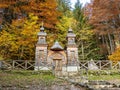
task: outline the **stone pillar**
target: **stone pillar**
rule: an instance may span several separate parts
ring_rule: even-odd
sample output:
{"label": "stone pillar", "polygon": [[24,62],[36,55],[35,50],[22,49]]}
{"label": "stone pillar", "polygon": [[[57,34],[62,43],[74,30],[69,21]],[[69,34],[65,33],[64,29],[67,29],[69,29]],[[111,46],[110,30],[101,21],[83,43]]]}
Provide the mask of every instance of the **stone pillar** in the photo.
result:
{"label": "stone pillar", "polygon": [[73,32],[71,28],[68,30],[67,39],[68,40],[67,47],[67,53],[68,65],[76,65],[78,62],[78,50],[77,46],[75,42],[75,38],[76,36]]}
{"label": "stone pillar", "polygon": [[[45,31],[44,33],[44,30],[43,25],[40,29],[40,32],[38,34],[38,41],[36,45],[35,59],[35,70],[37,68],[38,70],[40,66],[44,64],[46,63],[47,63],[47,46],[48,46],[46,42],[46,37],[47,35]],[[42,63],[43,63],[43,64],[42,64]]]}
{"label": "stone pillar", "polygon": [[75,42],[75,38],[76,36],[73,32],[71,28],[68,30],[67,39],[68,40],[67,47],[67,62],[68,60],[67,66],[67,70],[66,68],[68,75],[73,76],[79,73],[79,71],[78,73],[79,69],[78,56],[78,50],[77,46]]}

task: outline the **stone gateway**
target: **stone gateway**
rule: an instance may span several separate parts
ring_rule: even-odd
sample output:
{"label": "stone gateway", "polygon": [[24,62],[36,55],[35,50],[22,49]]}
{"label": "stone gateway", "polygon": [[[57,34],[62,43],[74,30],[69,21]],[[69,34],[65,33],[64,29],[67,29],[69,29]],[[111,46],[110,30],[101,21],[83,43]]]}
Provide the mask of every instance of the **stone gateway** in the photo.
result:
{"label": "stone gateway", "polygon": [[48,45],[46,41],[47,34],[48,33],[44,32],[44,28],[43,25],[40,29],[40,32],[38,34],[38,41],[36,45],[35,60],[36,60],[35,63],[35,70],[52,70],[55,75],[57,76],[61,76],[70,74],[72,75],[78,73],[79,68],[78,61],[78,50],[77,46],[75,42],[75,39],[76,35],[72,32],[74,31],[70,28],[68,31],[67,38],[67,47],[65,51],[61,45],[60,45],[58,41],[56,41],[53,45],[49,51],[48,49]]}

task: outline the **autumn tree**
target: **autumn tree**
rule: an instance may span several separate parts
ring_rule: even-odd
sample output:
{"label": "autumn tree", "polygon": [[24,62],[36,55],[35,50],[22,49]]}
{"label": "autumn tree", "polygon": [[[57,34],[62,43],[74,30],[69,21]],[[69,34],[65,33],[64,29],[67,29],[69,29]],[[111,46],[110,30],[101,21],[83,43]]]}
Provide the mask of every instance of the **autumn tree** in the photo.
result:
{"label": "autumn tree", "polygon": [[48,40],[49,47],[51,47],[53,43],[55,38],[58,36],[56,35],[57,33],[56,25],[58,21],[59,12],[57,10],[57,1],[55,0],[33,0],[31,1],[30,2],[30,11],[28,12],[32,12],[34,15],[38,16],[38,23],[43,22],[44,24],[44,26],[47,32],[48,36],[47,38]]}
{"label": "autumn tree", "polygon": [[10,34],[9,32],[4,30],[5,31],[0,32],[0,44],[1,42],[0,47],[0,57],[2,57],[4,59],[8,59],[9,58],[10,60],[11,55],[10,57],[11,51],[11,49],[16,49],[16,47],[13,47],[18,45],[15,45],[14,41],[16,40],[16,39],[14,34]]}
{"label": "autumn tree", "polygon": [[13,18],[14,19],[18,19],[28,15],[29,13],[33,13],[34,15],[38,16],[39,19],[37,20],[40,22],[44,21],[42,22],[44,22],[44,26],[48,29],[50,29],[55,30],[55,26],[58,21],[57,19],[59,15],[59,14],[56,8],[57,8],[57,1],[55,0],[44,0],[46,1],[42,0],[30,0],[32,1],[24,0],[10,0],[4,1],[2,0],[0,4],[0,8],[2,8],[4,12],[3,11],[5,19],[6,20],[10,20],[7,22],[11,22]]}
{"label": "autumn tree", "polygon": [[57,22],[57,26],[56,26],[58,30],[58,35],[57,33],[58,37],[57,35],[57,40],[60,41],[62,46],[65,46],[67,42],[66,37],[68,32],[68,28],[69,29],[72,22],[74,22],[74,20],[71,16],[71,19],[70,17],[62,16],[62,17],[59,22],[58,24]]}
{"label": "autumn tree", "polygon": [[10,24],[8,28],[7,24],[0,33],[0,43],[3,43],[1,44],[0,45],[0,53],[1,57],[3,57],[5,59],[15,59],[19,60],[17,59],[28,60],[34,60],[35,45],[37,40],[37,33],[39,30],[39,26],[41,26],[37,23],[38,17],[33,15],[34,14],[29,14],[28,18],[25,19],[13,20],[11,26]]}
{"label": "autumn tree", "polygon": [[19,46],[19,58],[21,59],[23,59],[28,60],[26,59],[30,60],[34,60],[34,58],[35,52],[34,54],[35,50],[35,47],[37,39],[37,33],[39,32],[39,28],[40,24],[37,23],[38,17],[33,15],[34,14],[29,14],[28,20],[27,18],[23,24],[23,27],[22,25],[21,30],[18,35],[18,42],[17,42]]}
{"label": "autumn tree", "polygon": [[28,9],[28,1],[26,0],[0,0],[0,8],[3,12],[1,13],[5,13],[1,15],[3,15],[3,22],[2,23],[4,24],[13,22],[12,21],[12,19],[18,19],[24,16],[25,16],[26,13],[25,13]]}
{"label": "autumn tree", "polygon": [[0,8],[4,8],[9,6],[10,5],[15,4],[17,0],[0,0]]}
{"label": "autumn tree", "polygon": [[113,61],[114,62],[119,62],[120,60],[120,47],[119,47],[114,51],[116,52],[111,53],[113,54],[108,56],[109,60]]}
{"label": "autumn tree", "polygon": [[[89,14],[88,16],[90,21],[89,21],[92,26],[93,24],[94,30],[95,31],[99,41],[100,44],[101,42],[100,46],[102,50],[102,53],[107,54],[105,53],[110,54],[113,52],[114,52],[115,48],[119,46],[120,42],[119,30],[120,24],[119,22],[120,18],[119,16],[120,10],[119,11],[120,5],[120,1],[118,0],[93,0],[89,6],[88,10],[86,10],[90,13]],[[105,52],[106,47],[107,49]]]}
{"label": "autumn tree", "polygon": [[55,30],[55,26],[58,21],[57,18],[59,15],[59,14],[56,8],[57,8],[57,4],[56,0],[44,0],[46,1],[42,0],[32,0],[30,3],[30,12],[34,13],[37,17],[38,16],[40,22],[44,21],[42,22],[44,22],[44,26],[48,29],[53,31],[54,32],[53,30]]}
{"label": "autumn tree", "polygon": [[49,38],[48,42],[50,45],[50,47],[53,43],[55,37],[56,39],[57,35],[56,36],[57,32],[56,25],[57,24],[59,20],[58,21],[59,13],[57,9],[57,1],[55,0],[29,0],[31,1],[25,0],[6,0],[8,1],[3,1],[3,5],[1,2],[0,5],[3,10],[3,20],[2,24],[4,25],[8,23],[8,25],[12,23],[13,20],[21,19],[26,18],[28,17],[29,13],[33,13],[34,15],[38,16],[37,24],[38,23],[39,23],[43,22],[44,24],[44,26],[47,31],[48,35],[48,40]]}

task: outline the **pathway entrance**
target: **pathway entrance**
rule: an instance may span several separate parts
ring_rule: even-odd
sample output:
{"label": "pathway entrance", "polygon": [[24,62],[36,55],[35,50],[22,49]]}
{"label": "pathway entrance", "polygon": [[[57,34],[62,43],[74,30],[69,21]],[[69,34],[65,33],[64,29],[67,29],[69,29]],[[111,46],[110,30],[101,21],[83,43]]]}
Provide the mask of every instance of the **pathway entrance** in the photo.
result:
{"label": "pathway entrance", "polygon": [[53,60],[55,67],[55,69],[53,70],[58,71],[62,71],[62,60],[60,59],[55,59]]}
{"label": "pathway entrance", "polygon": [[62,73],[62,59],[53,59],[53,64],[54,62],[53,66],[53,70],[55,75],[60,76]]}

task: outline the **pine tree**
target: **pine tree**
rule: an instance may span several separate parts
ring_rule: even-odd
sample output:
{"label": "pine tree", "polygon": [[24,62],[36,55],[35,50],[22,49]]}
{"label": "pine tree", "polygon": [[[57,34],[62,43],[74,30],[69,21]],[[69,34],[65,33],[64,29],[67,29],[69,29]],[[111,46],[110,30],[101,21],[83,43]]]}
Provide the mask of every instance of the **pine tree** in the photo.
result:
{"label": "pine tree", "polygon": [[57,4],[57,9],[60,13],[61,14],[58,19],[59,19],[59,21],[56,26],[57,28],[57,33],[56,31],[57,35],[57,40],[60,41],[62,46],[65,46],[66,44],[66,38],[67,32],[70,26],[72,21],[73,21],[71,9],[70,0],[57,0],[58,6]]}
{"label": "pine tree", "polygon": [[70,0],[57,0],[57,5],[58,3],[57,8],[57,9],[60,13],[61,12],[62,15],[69,16],[69,15],[71,11],[71,4]]}
{"label": "pine tree", "polygon": [[79,48],[79,56],[80,54],[79,58],[83,60],[87,59],[88,60],[92,59],[90,58],[95,59],[100,59],[101,57],[102,56],[98,55],[98,50],[99,50],[97,46],[96,47],[96,42],[95,40],[93,31],[91,27],[88,23],[88,18],[85,16],[84,11],[84,7],[82,7],[82,5],[79,0],[77,0],[76,4],[75,5],[75,9],[73,10],[73,14],[74,18],[76,21],[75,27],[75,31],[77,36],[76,39],[77,37],[76,41],[77,39],[77,44]]}

